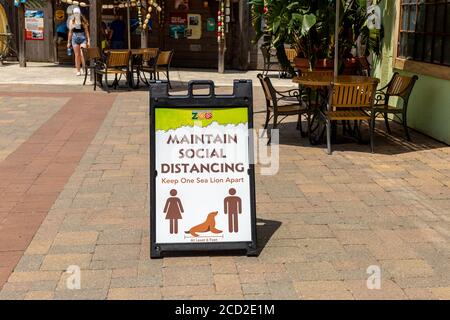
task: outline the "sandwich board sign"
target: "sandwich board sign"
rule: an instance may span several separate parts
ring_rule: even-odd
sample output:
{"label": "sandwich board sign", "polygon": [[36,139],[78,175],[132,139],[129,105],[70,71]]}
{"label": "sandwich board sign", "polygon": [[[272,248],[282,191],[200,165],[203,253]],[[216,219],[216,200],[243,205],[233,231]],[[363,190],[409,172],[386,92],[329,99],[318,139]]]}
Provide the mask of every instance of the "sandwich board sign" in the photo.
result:
{"label": "sandwich board sign", "polygon": [[[253,141],[250,133],[253,126],[252,95],[252,82],[248,80],[235,80],[232,95],[216,95],[213,81],[189,81],[187,95],[168,95],[168,82],[156,81],[150,85],[150,196],[151,258],[160,258],[167,252],[243,250],[249,255],[256,255],[256,224],[253,152]],[[194,95],[193,89],[200,86],[209,88],[209,94]]]}

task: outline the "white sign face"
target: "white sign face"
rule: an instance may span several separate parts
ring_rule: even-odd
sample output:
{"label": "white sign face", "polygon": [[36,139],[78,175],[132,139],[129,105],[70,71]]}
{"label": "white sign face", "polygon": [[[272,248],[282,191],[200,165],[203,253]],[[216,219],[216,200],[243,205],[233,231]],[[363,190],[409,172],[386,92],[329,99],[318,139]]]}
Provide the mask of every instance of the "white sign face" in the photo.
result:
{"label": "white sign face", "polygon": [[201,15],[199,14],[188,14],[187,17],[188,27],[187,25],[188,34],[187,38],[190,39],[201,39],[202,31],[202,26]]}
{"label": "white sign face", "polygon": [[225,242],[251,242],[251,208],[248,140],[248,112],[246,108],[232,108],[200,110],[193,109],[157,108],[155,112],[155,140],[156,198],[155,210],[156,214],[156,243],[202,243]]}

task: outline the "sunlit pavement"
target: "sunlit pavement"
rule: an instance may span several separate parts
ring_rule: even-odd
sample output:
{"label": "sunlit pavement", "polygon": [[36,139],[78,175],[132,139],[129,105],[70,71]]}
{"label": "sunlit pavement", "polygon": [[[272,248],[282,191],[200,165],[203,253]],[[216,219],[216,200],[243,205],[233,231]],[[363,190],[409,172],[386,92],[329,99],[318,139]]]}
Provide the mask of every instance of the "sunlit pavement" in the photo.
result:
{"label": "sunlit pavement", "polygon": [[[9,62],[2,66],[0,64],[0,71],[3,77],[0,77],[0,84],[8,84],[57,85],[65,85],[78,86],[83,83],[84,75],[80,76],[76,76],[76,68],[69,66],[62,66],[52,63],[45,63],[29,62],[26,68],[20,68],[17,63]],[[240,71],[232,70],[228,71],[224,74],[218,74],[217,70],[205,69],[187,69],[171,68],[170,75],[170,79],[174,86],[180,86],[187,85],[188,80],[209,79],[214,80],[217,86],[231,86],[234,79],[251,79],[256,86],[260,86],[259,81],[256,76],[262,71],[253,70],[249,71]],[[290,79],[281,79],[278,72],[269,72],[275,86],[282,87],[295,87]],[[89,76],[85,87],[92,91],[92,84]],[[165,79],[164,74],[161,74],[161,80]]]}
{"label": "sunlit pavement", "polygon": [[[383,126],[379,124],[375,141],[375,154],[370,154],[368,146],[354,143],[336,145],[333,156],[327,156],[323,146],[311,147],[306,139],[301,139],[292,118],[280,127],[280,171],[274,176],[256,176],[259,256],[251,258],[243,256],[216,256],[182,257],[149,260],[148,157],[148,95],[145,91],[93,92],[91,86],[82,87],[78,77],[76,86],[26,85],[0,85],[0,193],[0,273],[1,299],[160,299],[180,298],[195,299],[412,299],[450,298],[450,148],[415,132],[412,133],[413,143],[404,142],[400,127],[394,126],[392,137],[385,134]],[[71,264],[81,268],[81,289],[69,290],[65,282],[70,275],[65,272]],[[255,87],[255,124],[260,129],[264,119],[264,103],[261,88]],[[368,290],[368,267],[381,269],[381,289]],[[242,78],[238,75],[227,75],[225,79]]]}

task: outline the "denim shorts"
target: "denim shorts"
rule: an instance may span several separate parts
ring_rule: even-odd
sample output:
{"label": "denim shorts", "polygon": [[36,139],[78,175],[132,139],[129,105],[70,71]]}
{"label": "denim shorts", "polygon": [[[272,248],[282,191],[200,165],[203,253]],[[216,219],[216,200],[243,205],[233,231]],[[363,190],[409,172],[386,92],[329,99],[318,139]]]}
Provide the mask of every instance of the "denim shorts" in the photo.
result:
{"label": "denim shorts", "polygon": [[72,36],[72,46],[77,45],[87,44],[86,43],[86,36],[84,32],[74,32]]}

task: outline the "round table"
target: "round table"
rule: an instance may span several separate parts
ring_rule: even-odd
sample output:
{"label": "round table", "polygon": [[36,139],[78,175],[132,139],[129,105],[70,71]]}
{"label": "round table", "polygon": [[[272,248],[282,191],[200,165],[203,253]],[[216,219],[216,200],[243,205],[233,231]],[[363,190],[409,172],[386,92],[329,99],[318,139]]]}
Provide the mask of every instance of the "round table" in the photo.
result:
{"label": "round table", "polygon": [[[299,85],[300,88],[309,89],[309,95],[311,94],[311,90],[316,90],[316,99],[315,108],[308,106],[310,109],[310,113],[308,117],[308,135],[311,144],[316,145],[320,143],[325,133],[325,123],[321,121],[320,110],[326,109],[327,98],[328,94],[328,87],[333,83],[352,83],[352,84],[372,82],[378,82],[380,79],[365,76],[347,75],[340,75],[336,77],[318,72],[318,73],[311,72],[303,75],[303,76],[293,78],[293,82]],[[333,137],[336,137],[336,123],[333,123]]]}
{"label": "round table", "polygon": [[362,76],[348,75],[340,75],[336,77],[322,74],[315,74],[312,72],[300,77],[295,77],[292,81],[304,87],[316,88],[329,86],[332,83],[365,83],[369,81],[378,81],[377,78]]}

